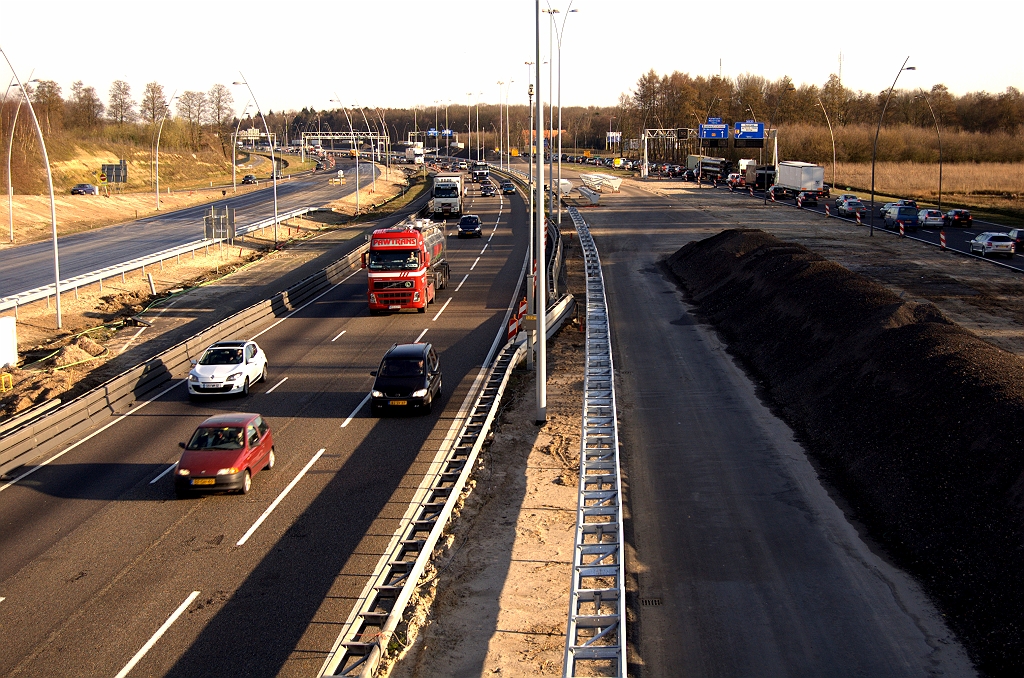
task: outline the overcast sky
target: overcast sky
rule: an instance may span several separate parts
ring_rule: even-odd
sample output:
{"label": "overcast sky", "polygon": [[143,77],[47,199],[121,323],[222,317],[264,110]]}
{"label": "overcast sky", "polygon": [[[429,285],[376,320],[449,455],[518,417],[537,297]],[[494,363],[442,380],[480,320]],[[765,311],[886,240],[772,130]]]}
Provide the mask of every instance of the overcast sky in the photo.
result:
{"label": "overcast sky", "polygon": [[[378,0],[314,2],[183,0],[164,2],[130,0],[112,4],[53,1],[44,3],[4,0],[0,15],[0,46],[23,79],[33,70],[36,78],[58,81],[67,96],[75,79],[94,86],[105,102],[110,83],[120,78],[130,83],[137,101],[148,81],[160,82],[167,91],[206,90],[215,83],[232,84],[242,70],[263,110],[333,108],[336,95],[347,105],[433,108],[435,102],[499,101],[498,81],[513,82],[508,101],[526,103],[527,62],[535,59],[533,0]],[[572,0],[573,14],[565,14],[569,0],[549,0],[565,20],[562,49],[562,105],[612,105],[648,70],[734,77],[747,71],[773,80],[787,74],[795,83],[822,84],[842,65],[842,80],[850,89],[876,92],[888,88],[907,55],[916,71],[902,73],[897,86],[909,89],[943,83],[955,94],[981,90],[998,93],[1011,86],[1024,90],[1024,58],[1021,46],[1024,6],[1021,0],[963,2],[902,0],[822,3],[802,0],[767,2],[685,2],[681,0]],[[237,111],[249,98],[243,87],[233,87]],[[542,60],[548,60],[548,23],[542,25]],[[12,74],[0,59],[0,88],[5,88]]]}

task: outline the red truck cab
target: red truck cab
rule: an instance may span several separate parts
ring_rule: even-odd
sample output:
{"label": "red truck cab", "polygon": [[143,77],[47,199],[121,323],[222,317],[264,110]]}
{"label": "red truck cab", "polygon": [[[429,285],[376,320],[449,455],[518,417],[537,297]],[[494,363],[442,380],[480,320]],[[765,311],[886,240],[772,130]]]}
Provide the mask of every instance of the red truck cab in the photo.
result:
{"label": "red truck cab", "polygon": [[428,304],[434,301],[437,291],[446,287],[451,273],[446,258],[446,238],[443,230],[427,220],[410,224],[401,224],[390,228],[373,231],[369,251],[363,255],[363,266],[368,272],[368,302],[371,316],[386,311],[400,311],[404,309],[414,309],[423,314]]}

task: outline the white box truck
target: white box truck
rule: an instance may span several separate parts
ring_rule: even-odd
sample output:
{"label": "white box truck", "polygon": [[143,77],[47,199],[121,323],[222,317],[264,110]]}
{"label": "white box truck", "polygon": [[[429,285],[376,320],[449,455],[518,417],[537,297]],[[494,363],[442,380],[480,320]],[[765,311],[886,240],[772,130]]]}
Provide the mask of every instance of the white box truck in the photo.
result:
{"label": "white box truck", "polygon": [[777,198],[781,194],[791,198],[802,192],[814,193],[817,199],[826,199],[830,193],[824,188],[824,168],[815,164],[796,161],[781,161],[779,165],[775,185],[775,193]]}
{"label": "white box truck", "polygon": [[445,218],[451,216],[460,216],[462,212],[463,178],[460,173],[439,173],[434,176],[433,184],[431,212],[435,218]]}

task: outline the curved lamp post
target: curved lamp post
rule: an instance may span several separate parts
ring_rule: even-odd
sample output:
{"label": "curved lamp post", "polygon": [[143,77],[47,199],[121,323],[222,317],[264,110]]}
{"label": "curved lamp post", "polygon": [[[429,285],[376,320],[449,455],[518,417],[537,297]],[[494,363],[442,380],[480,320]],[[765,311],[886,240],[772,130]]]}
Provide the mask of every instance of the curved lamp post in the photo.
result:
{"label": "curved lamp post", "polygon": [[[355,191],[356,201],[355,216],[358,216],[360,212],[359,195],[359,179],[360,175],[359,158],[360,154],[358,146],[355,141],[355,135],[353,126],[346,107],[342,105],[342,109],[344,113],[350,129],[350,133],[352,137],[352,146],[355,146],[356,166],[356,176]],[[341,104],[340,96],[335,92],[336,99],[332,99],[331,102]]]}
{"label": "curved lamp post", "polygon": [[875,211],[874,198],[875,200],[875,171],[878,139],[883,118],[893,90],[900,74],[906,70],[917,70],[914,66],[907,67],[906,64],[909,59],[909,55],[903,63],[892,85],[889,90],[880,115],[873,146],[872,161],[871,184],[871,211],[869,217],[869,235],[873,237],[873,222]]}
{"label": "curved lamp post", "polygon": [[[372,183],[371,192],[375,192],[375,180],[376,170],[375,166],[376,158],[376,144],[371,144],[371,162],[373,166],[371,168],[371,177]],[[370,126],[363,110],[361,107],[355,106],[360,112],[364,118],[364,123],[367,128],[368,136],[371,132]],[[447,126],[447,112],[446,114],[446,128]]]}
{"label": "curved lamp post", "polygon": [[62,320],[60,290],[60,279],[56,216],[55,211],[55,199],[53,190],[52,173],[41,129],[29,96],[24,86],[18,78],[14,69],[5,53],[0,48],[0,51],[16,79],[24,101],[27,105],[35,127],[47,173],[47,181],[50,199],[50,204],[52,235],[55,287],[55,304],[57,329],[62,329]]}
{"label": "curved lamp post", "polygon": [[914,97],[917,99],[924,99],[928,105],[930,113],[931,113],[937,134],[938,146],[939,173],[938,188],[938,209],[941,213],[942,185],[942,154],[941,137],[936,117],[928,96],[924,94]]}
{"label": "curved lamp post", "polygon": [[278,173],[274,151],[274,146],[265,117],[257,101],[249,84],[246,80],[243,74],[239,71],[242,80],[233,82],[235,86],[244,85],[250,93],[250,98],[255,105],[263,123],[268,139],[268,144],[270,148],[272,164],[273,194],[274,206],[274,248],[278,249],[278,210],[277,181]]}
{"label": "curved lamp post", "polygon": [[237,192],[236,172],[237,148],[237,137],[242,120],[245,116],[252,101],[248,101],[240,114],[232,139],[232,146],[233,150],[232,155],[232,170],[233,192]]}
{"label": "curved lamp post", "polygon": [[[161,118],[155,145],[155,194],[156,210],[160,211],[159,172],[159,148],[163,125],[169,110],[165,110]],[[171,103],[177,99],[175,90],[170,100]],[[234,179],[234,162],[233,164],[233,181]],[[166,108],[170,109],[170,102]]]}
{"label": "curved lamp post", "polygon": [[[766,138],[770,138],[773,124],[785,93],[789,91],[795,91],[795,87],[790,83],[780,94],[775,108],[769,120],[769,126],[766,134]],[[767,174],[765,174],[764,203],[766,206],[768,194]],[[776,132],[776,140],[775,144],[777,149],[777,129]],[[774,157],[777,163],[777,153]],[[756,183],[756,175],[755,177],[755,185]]]}
{"label": "curved lamp post", "polygon": [[836,186],[836,167],[837,163],[836,148],[833,130],[827,112],[820,99],[820,97],[817,97],[818,105],[822,110],[826,118],[826,121],[828,125],[832,142],[833,156],[833,179],[832,186]]}
{"label": "curved lamp post", "polygon": [[[572,10],[572,0],[570,2],[560,27],[556,21],[554,14],[560,10],[549,8],[551,24],[555,31],[558,57],[558,77],[557,98],[559,134],[558,139],[558,162],[557,185],[558,204],[557,223],[560,228],[562,220],[561,186],[562,166],[562,139],[561,135],[562,127],[562,113],[560,100],[561,84],[561,48],[565,25],[569,14],[578,12],[577,8]],[[621,154],[621,143],[620,145],[620,156]],[[555,185],[555,181],[550,182]]]}
{"label": "curved lamp post", "polygon": [[[7,147],[7,160],[6,169],[8,196],[9,214],[10,242],[14,242],[13,215],[13,190],[11,172],[11,166],[13,143],[13,138],[18,118],[22,104],[25,102],[26,97],[20,83],[13,85],[13,75],[12,77],[12,86],[20,91],[20,98],[12,119],[10,132]],[[28,83],[37,82],[37,80],[33,80],[30,73]]]}

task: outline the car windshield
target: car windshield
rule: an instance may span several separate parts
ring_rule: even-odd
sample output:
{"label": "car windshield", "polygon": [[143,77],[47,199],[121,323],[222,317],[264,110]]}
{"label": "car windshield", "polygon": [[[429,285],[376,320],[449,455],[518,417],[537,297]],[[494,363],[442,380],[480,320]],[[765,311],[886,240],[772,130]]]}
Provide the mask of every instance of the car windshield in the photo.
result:
{"label": "car windshield", "polygon": [[990,242],[1010,242],[1013,240],[1009,236],[1003,235],[996,235],[988,238]]}
{"label": "car windshield", "polygon": [[221,450],[240,449],[244,448],[243,429],[239,427],[199,427],[185,448],[189,450]]}
{"label": "car windshield", "polygon": [[199,360],[197,364],[204,365],[222,365],[241,364],[243,361],[243,352],[241,348],[211,348],[206,351]]}
{"label": "car windshield", "polygon": [[855,200],[851,199],[846,201],[846,205],[848,208],[853,207],[858,207],[862,206],[862,204],[859,200]]}
{"label": "car windshield", "polygon": [[434,198],[454,198],[458,197],[458,190],[456,186],[439,186],[434,188]]}
{"label": "car windshield", "polygon": [[385,377],[407,377],[422,376],[424,368],[424,361],[419,359],[394,358],[385,360],[379,375]]}
{"label": "car windshield", "polygon": [[419,266],[419,253],[415,250],[371,250],[369,254],[368,268],[372,270],[416,270]]}
{"label": "car windshield", "polygon": [[460,226],[474,226],[480,223],[479,219],[474,217],[464,217],[460,222]]}

